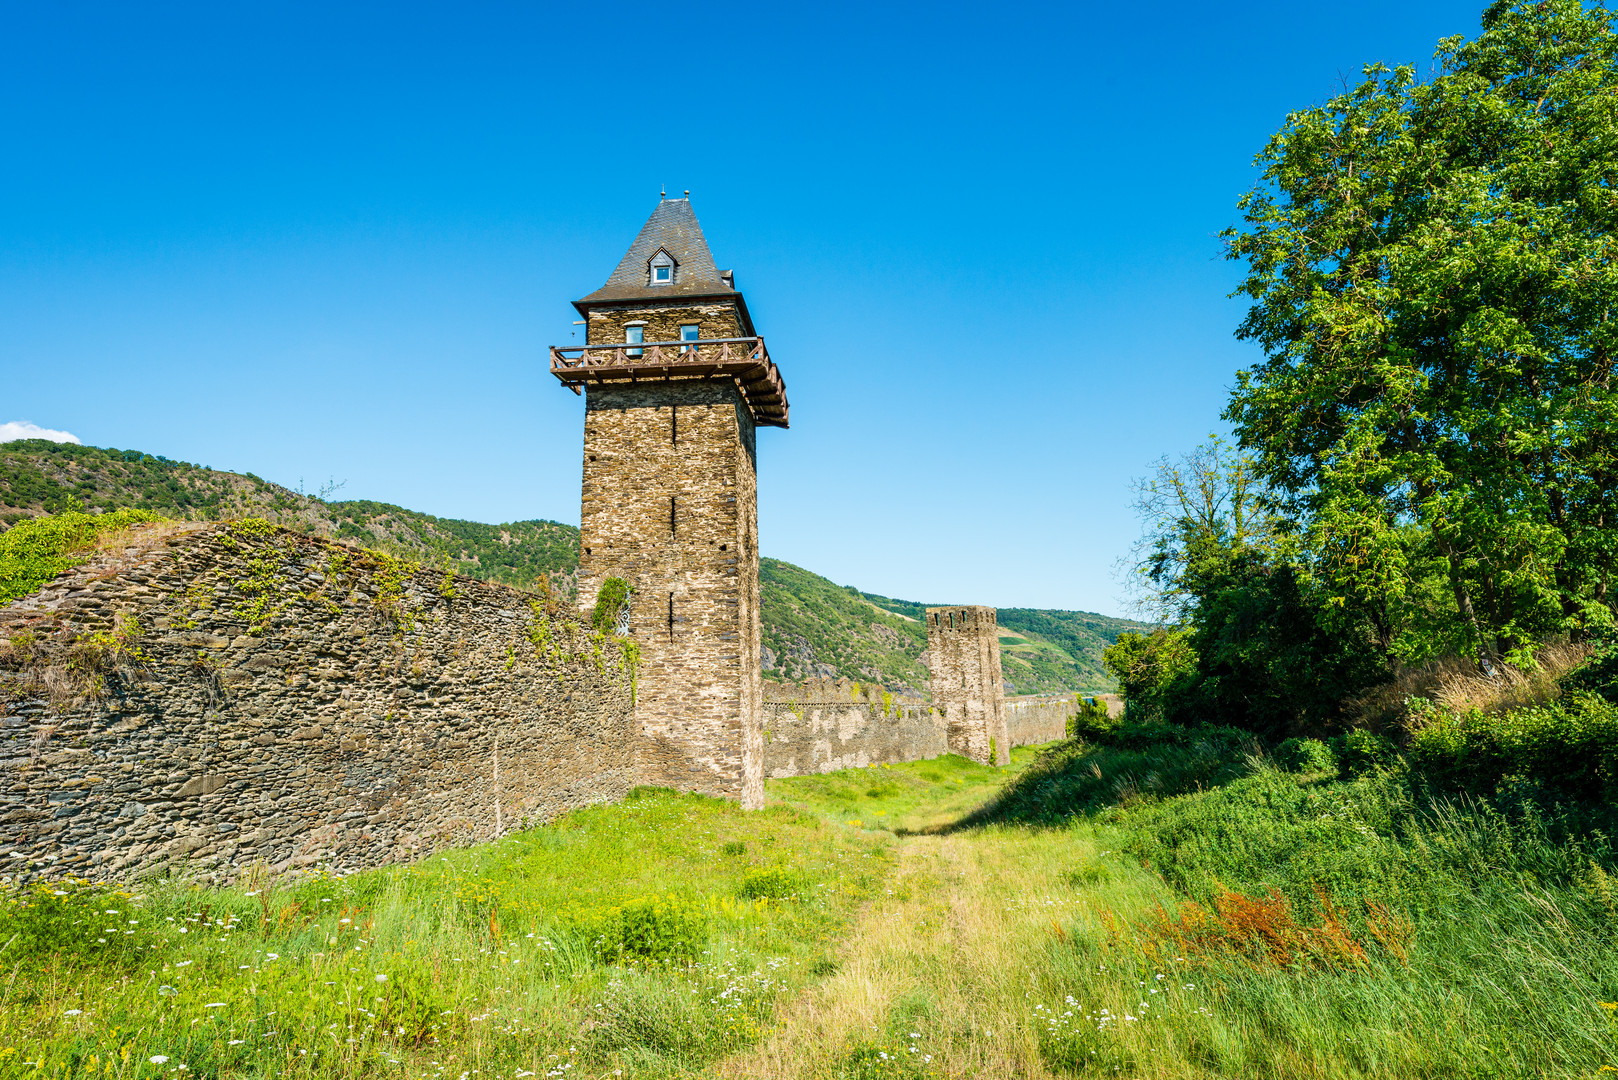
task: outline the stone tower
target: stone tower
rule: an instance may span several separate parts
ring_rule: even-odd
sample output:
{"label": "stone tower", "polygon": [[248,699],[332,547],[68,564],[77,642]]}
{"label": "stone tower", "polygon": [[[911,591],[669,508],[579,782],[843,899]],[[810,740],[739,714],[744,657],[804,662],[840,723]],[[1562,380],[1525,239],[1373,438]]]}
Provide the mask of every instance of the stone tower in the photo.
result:
{"label": "stone tower", "polygon": [[949,751],[985,764],[1004,765],[1010,763],[996,609],[979,605],[926,608],[930,683],[934,706],[943,716]]}
{"label": "stone tower", "polygon": [[729,271],[718,271],[688,199],[662,199],[605,286],[574,303],[585,325],[584,346],[551,348],[551,371],[585,400],[579,599],[588,610],[607,577],[625,578],[632,588],[627,622],[619,624],[641,647],[636,714],[641,736],[636,755],[636,782],[738,798],[748,809],[763,806],[763,752],[757,489],[756,427],[789,425],[785,388]]}

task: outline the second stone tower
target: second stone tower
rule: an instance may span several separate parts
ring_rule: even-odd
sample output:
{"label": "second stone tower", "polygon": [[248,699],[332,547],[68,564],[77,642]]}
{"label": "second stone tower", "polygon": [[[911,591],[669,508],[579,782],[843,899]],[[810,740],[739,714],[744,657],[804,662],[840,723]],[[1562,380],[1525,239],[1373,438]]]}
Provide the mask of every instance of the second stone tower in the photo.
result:
{"label": "second stone tower", "polygon": [[637,752],[637,782],[738,798],[748,808],[763,806],[756,427],[788,427],[785,387],[729,271],[718,271],[688,199],[663,199],[604,286],[573,304],[585,323],[584,346],[551,348],[551,370],[562,382],[586,397],[578,596],[589,608],[606,578],[622,578],[632,589],[628,612],[618,628],[641,646],[636,713],[641,735]]}

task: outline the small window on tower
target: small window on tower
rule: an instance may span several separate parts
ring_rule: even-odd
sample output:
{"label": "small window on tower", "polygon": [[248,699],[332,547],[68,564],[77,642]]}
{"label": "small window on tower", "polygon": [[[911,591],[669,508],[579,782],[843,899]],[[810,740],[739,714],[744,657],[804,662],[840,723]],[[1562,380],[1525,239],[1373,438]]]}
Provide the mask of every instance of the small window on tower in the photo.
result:
{"label": "small window on tower", "polygon": [[674,261],[666,251],[661,250],[651,259],[650,270],[650,284],[655,285],[671,284],[674,267]]}
{"label": "small window on tower", "polygon": [[[638,345],[644,342],[644,324],[632,324],[625,327],[626,343],[633,345]],[[637,358],[643,355],[643,350],[638,348],[632,348],[625,351],[628,356]]]}
{"label": "small window on tower", "polygon": [[[699,324],[682,324],[680,327],[680,340],[683,342],[696,342],[699,338]],[[682,347],[682,352],[691,352],[693,347],[690,345],[686,345]]]}

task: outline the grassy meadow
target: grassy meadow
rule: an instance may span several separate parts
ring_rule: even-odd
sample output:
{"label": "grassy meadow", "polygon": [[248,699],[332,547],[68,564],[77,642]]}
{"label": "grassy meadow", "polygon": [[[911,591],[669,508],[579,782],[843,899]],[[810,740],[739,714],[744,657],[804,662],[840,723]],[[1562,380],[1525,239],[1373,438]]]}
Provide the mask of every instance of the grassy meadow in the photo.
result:
{"label": "grassy meadow", "polygon": [[776,1077],[835,1078],[1119,1075],[1145,1077],[1596,1077],[1618,1066],[1612,1003],[1618,996],[1618,889],[1604,832],[1536,809],[1430,799],[1398,761],[1287,771],[1238,734],[1219,732],[1018,750],[1007,770],[953,758],[769,782],[770,808],[746,815],[727,802],[648,789],[488,845],[441,853],[412,866],[284,885],[256,880],[222,891],[154,881],[132,895],[59,886],[6,911],[0,965],[0,1075],[150,1077]]}

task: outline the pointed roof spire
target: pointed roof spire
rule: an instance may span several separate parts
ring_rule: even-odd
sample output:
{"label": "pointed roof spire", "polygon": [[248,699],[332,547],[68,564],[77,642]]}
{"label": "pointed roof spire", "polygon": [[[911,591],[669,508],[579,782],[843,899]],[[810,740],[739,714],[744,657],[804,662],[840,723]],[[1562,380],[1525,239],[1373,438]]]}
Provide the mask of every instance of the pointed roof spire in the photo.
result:
{"label": "pointed roof spire", "polygon": [[[650,299],[664,296],[731,295],[736,292],[731,283],[721,278],[688,198],[662,198],[622,260],[602,288],[575,302],[575,306],[604,301]],[[668,253],[675,263],[672,284],[654,286],[650,284],[649,268],[652,260],[660,250]]]}

